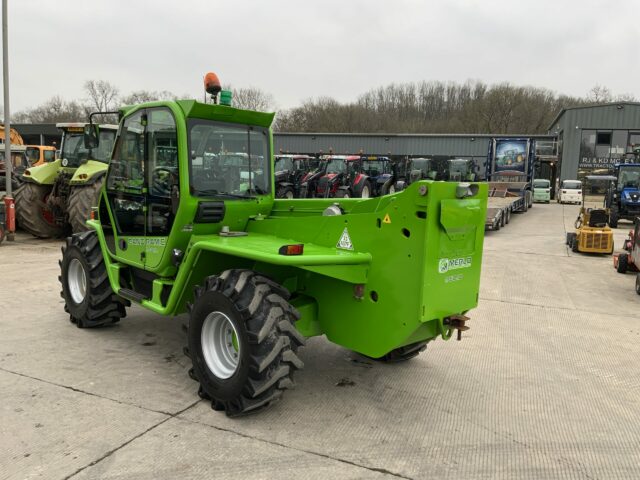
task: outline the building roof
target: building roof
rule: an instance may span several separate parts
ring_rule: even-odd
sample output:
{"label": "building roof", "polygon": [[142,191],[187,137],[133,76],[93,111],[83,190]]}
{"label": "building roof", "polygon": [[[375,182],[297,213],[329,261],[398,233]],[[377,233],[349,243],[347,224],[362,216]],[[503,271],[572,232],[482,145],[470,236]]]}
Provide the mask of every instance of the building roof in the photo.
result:
{"label": "building roof", "polygon": [[621,102],[598,103],[582,105],[570,107],[563,108],[556,116],[550,124],[547,131],[552,131],[554,126],[565,112],[569,110],[586,109],[591,109],[595,108],[617,106],[621,105],[622,106],[627,105],[636,106],[640,107],[640,102],[620,101]]}

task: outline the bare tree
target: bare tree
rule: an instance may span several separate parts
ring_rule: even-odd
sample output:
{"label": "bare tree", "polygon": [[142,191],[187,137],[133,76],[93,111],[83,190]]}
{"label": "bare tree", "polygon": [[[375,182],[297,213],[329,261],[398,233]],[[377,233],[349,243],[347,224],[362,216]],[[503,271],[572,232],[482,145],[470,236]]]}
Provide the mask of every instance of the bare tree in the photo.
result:
{"label": "bare tree", "polygon": [[610,90],[606,87],[598,84],[590,89],[587,95],[587,99],[595,103],[608,103],[614,100]]}
{"label": "bare tree", "polygon": [[38,107],[18,112],[12,115],[13,121],[23,123],[54,123],[61,122],[78,121],[85,118],[85,112],[83,106],[75,101],[68,102],[64,100],[59,96],[55,96]]}
{"label": "bare tree", "polygon": [[87,80],[84,85],[84,89],[87,95],[88,106],[90,110],[99,111],[109,111],[116,108],[119,91],[117,87],[107,81],[101,80]]}
{"label": "bare tree", "polygon": [[177,99],[177,96],[171,92],[167,91],[152,91],[138,90],[140,91],[135,91],[121,98],[120,103],[124,105],[133,105],[141,103],[162,100],[173,100]]}
{"label": "bare tree", "polygon": [[256,87],[248,87],[244,88],[233,89],[233,107],[258,111],[270,111],[275,109],[275,102],[274,98],[271,94],[267,93]]}

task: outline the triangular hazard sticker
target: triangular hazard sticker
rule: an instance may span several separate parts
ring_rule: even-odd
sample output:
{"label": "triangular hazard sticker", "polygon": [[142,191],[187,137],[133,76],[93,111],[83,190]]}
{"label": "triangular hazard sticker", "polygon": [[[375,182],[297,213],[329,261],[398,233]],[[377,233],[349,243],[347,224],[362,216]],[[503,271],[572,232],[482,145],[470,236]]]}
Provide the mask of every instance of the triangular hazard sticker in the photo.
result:
{"label": "triangular hazard sticker", "polygon": [[347,228],[345,226],[345,228],[338,242],[336,247],[342,249],[350,250],[354,250]]}
{"label": "triangular hazard sticker", "polygon": [[387,224],[391,224],[391,220],[389,214],[387,213],[384,218],[383,221],[383,223]]}

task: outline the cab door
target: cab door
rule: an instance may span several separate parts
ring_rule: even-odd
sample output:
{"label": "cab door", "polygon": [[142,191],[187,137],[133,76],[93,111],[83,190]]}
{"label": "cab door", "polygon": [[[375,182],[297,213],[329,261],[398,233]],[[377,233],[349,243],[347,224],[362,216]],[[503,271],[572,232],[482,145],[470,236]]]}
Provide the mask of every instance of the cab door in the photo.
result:
{"label": "cab door", "polygon": [[146,223],[145,227],[146,247],[145,253],[147,269],[154,269],[160,265],[167,249],[167,239],[172,229],[179,199],[179,180],[177,134],[175,120],[170,110],[164,106],[147,110],[146,141],[146,158],[145,167],[147,188],[146,193]]}
{"label": "cab door", "polygon": [[147,119],[146,110],[140,110],[125,119],[121,128],[109,167],[106,182],[107,197],[112,215],[117,240],[114,246],[115,250],[114,255],[117,259],[135,267],[144,268],[145,263],[146,207],[146,187],[144,175],[146,150],[145,145],[145,130]]}

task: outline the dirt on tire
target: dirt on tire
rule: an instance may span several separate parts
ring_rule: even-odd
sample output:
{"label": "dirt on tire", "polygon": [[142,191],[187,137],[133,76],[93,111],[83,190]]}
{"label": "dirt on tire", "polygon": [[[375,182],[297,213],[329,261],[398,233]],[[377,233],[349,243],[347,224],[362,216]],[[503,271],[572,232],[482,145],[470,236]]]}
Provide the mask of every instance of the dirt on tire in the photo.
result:
{"label": "dirt on tire", "polygon": [[63,232],[63,227],[59,225],[55,224],[54,215],[48,208],[46,204],[46,199],[51,190],[51,186],[27,182],[20,186],[15,193],[15,197],[16,219],[19,227],[37,237],[42,238],[54,238],[62,236]]}
{"label": "dirt on tire", "polygon": [[89,230],[89,228],[86,224],[86,220],[90,218],[91,211],[92,207],[97,206],[99,196],[104,178],[103,177],[88,185],[78,186],[72,187],[68,202],[68,219],[73,233],[77,233]]}

